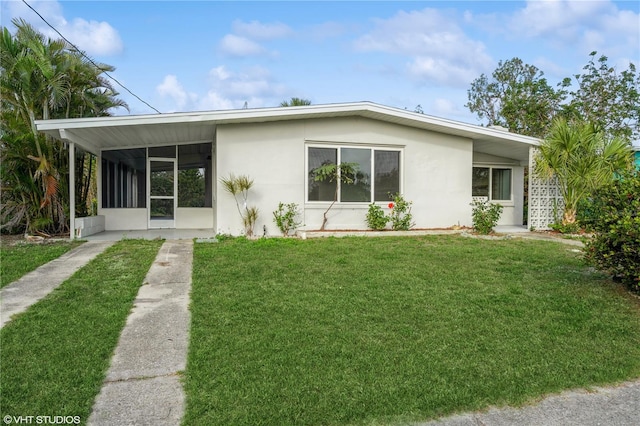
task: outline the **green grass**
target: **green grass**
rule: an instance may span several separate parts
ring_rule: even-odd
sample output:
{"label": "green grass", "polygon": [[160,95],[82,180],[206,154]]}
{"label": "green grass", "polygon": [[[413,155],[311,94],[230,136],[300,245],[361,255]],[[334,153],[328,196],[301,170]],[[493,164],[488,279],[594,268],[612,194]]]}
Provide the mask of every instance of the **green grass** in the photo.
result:
{"label": "green grass", "polygon": [[13,245],[9,245],[3,244],[0,248],[0,288],[1,288],[20,278],[27,273],[48,262],[57,258],[68,251],[80,245],[80,241],[60,241],[52,243],[20,243]]}
{"label": "green grass", "polygon": [[575,248],[554,242],[509,240],[493,241],[446,236],[404,238],[357,238],[301,240],[284,239],[255,241],[235,240],[195,246],[192,298],[192,325],[185,386],[188,401],[184,425],[393,424],[431,419],[456,412],[481,409],[491,405],[521,405],[544,394],[574,388],[613,383],[640,376],[640,309],[637,302],[601,275],[584,267]]}
{"label": "green grass", "polygon": [[95,397],[99,392],[120,334],[139,288],[163,241],[126,240],[116,243],[80,270],[45,298],[11,321],[0,332],[0,353],[1,363],[0,400],[1,414],[14,416],[43,415],[80,416],[84,423],[87,419]]}

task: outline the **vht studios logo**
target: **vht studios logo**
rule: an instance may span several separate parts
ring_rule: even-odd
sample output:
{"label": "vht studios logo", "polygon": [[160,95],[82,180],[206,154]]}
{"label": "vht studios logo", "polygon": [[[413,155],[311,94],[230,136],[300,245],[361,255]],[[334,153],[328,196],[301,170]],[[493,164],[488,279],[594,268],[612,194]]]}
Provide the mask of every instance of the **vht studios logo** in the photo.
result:
{"label": "vht studios logo", "polygon": [[49,425],[80,424],[80,416],[40,416],[42,415],[34,416],[19,416],[5,415],[3,418],[3,422],[8,425],[11,424],[40,424]]}

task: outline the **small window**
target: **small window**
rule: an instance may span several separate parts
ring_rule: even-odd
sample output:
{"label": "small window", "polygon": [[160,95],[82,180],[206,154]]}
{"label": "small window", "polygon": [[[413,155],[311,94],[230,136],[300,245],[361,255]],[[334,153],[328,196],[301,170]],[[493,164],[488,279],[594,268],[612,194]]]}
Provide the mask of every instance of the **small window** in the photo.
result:
{"label": "small window", "polygon": [[490,169],[482,167],[473,167],[472,190],[472,196],[477,197],[489,197],[489,177]]}
{"label": "small window", "polygon": [[493,201],[509,201],[513,198],[511,196],[512,174],[512,169],[508,168],[473,167],[472,184],[472,196],[477,197],[486,197]]}
{"label": "small window", "polygon": [[501,169],[494,168],[492,171],[492,182],[491,199],[498,201],[506,201],[511,200],[511,169]]}

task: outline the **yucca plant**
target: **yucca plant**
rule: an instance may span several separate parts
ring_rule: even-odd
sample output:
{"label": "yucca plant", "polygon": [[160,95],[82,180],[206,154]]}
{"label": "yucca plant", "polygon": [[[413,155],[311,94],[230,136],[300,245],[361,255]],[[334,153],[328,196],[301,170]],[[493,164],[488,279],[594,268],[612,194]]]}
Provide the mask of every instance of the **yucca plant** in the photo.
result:
{"label": "yucca plant", "polygon": [[224,189],[233,196],[239,213],[241,217],[245,231],[246,236],[253,236],[254,232],[254,227],[258,217],[259,211],[257,207],[249,207],[247,203],[249,191],[252,188],[254,181],[246,175],[235,176],[234,174],[230,174],[229,176],[220,178],[220,181]]}

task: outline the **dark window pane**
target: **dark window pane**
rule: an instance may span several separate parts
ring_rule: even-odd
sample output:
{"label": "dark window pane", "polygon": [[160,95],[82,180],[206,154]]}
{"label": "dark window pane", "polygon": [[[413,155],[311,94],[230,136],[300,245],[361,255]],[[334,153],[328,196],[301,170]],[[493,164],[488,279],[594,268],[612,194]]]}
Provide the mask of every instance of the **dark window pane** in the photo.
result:
{"label": "dark window pane", "polygon": [[151,207],[150,218],[153,222],[153,220],[174,220],[174,199],[150,199]]}
{"label": "dark window pane", "polygon": [[485,197],[489,197],[489,168],[479,167],[473,167],[472,182],[472,196]]}
{"label": "dark window pane", "polygon": [[400,162],[400,152],[396,151],[375,151],[374,155],[375,171],[375,188],[374,201],[387,201],[391,199],[393,195],[400,192],[400,176],[399,172]]}
{"label": "dark window pane", "polygon": [[503,200],[501,201],[511,200],[511,169],[497,169],[493,168],[492,171],[492,200]]}
{"label": "dark window pane", "polygon": [[315,170],[319,167],[328,164],[337,164],[337,150],[334,148],[322,148],[310,147],[308,150],[308,201],[334,201],[337,182],[319,181],[315,181]]}
{"label": "dark window pane", "polygon": [[158,157],[171,158],[175,158],[176,154],[176,145],[169,145],[171,146],[151,147],[149,149],[149,157]]}
{"label": "dark window pane", "polygon": [[103,151],[101,164],[102,190],[102,208],[146,208],[146,151],[143,147],[142,149],[134,149]]}
{"label": "dark window pane", "polygon": [[341,148],[341,163],[351,163],[355,164],[355,174],[349,176],[353,182],[349,184],[345,183],[341,183],[341,192],[340,201],[345,202],[371,202],[371,149],[345,148]]}

